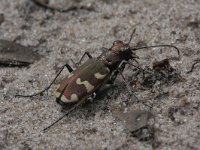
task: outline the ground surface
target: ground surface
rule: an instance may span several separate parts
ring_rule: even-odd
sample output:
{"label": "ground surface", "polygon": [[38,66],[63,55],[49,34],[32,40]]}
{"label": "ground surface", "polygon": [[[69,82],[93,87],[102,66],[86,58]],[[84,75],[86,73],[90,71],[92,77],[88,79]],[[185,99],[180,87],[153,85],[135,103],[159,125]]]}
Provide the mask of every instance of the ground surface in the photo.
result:
{"label": "ground surface", "polygon": [[[58,149],[62,148],[77,149],[154,149],[199,149],[200,141],[200,112],[199,108],[200,102],[200,82],[199,65],[197,65],[193,73],[186,74],[194,60],[198,59],[200,43],[200,31],[199,27],[200,16],[199,12],[200,8],[200,2],[196,0],[139,0],[101,0],[97,1],[89,0],[76,2],[80,9],[75,9],[66,13],[55,12],[44,9],[27,0],[0,0],[0,11],[4,16],[4,20],[0,27],[0,39],[15,41],[26,46],[36,46],[36,50],[44,57],[27,68],[0,68],[0,149]],[[140,43],[149,45],[162,44],[173,44],[180,48],[181,54],[181,60],[170,60],[170,64],[179,72],[183,80],[175,83],[162,84],[156,83],[152,89],[134,90],[137,97],[143,101],[154,105],[152,112],[155,116],[155,140],[143,142],[132,136],[119,120],[114,117],[110,110],[113,107],[140,107],[140,109],[149,109],[140,104],[134,104],[134,100],[127,103],[127,90],[124,90],[124,84],[121,78],[117,78],[116,84],[121,85],[119,87],[119,93],[114,92],[109,100],[107,95],[97,99],[93,103],[89,102],[58,123],[45,133],[40,131],[62,115],[61,107],[55,103],[55,98],[52,94],[55,86],[49,91],[49,95],[40,96],[32,98],[15,98],[14,95],[18,93],[24,94],[33,93],[42,89],[51,81],[61,66],[67,62],[72,65],[71,59],[77,62],[84,52],[88,51],[94,56],[99,56],[101,46],[109,48],[116,39],[128,41],[131,31],[136,27],[136,32],[130,46],[134,46]],[[150,51],[142,50],[136,53],[140,56],[139,62],[141,67],[147,66],[151,66],[153,61],[157,60],[161,60],[175,56],[176,52],[168,48],[164,49],[158,48]],[[130,80],[132,71],[128,70],[124,73]],[[56,83],[58,83],[67,73],[63,73]],[[63,8],[69,8],[68,4],[62,4]]]}

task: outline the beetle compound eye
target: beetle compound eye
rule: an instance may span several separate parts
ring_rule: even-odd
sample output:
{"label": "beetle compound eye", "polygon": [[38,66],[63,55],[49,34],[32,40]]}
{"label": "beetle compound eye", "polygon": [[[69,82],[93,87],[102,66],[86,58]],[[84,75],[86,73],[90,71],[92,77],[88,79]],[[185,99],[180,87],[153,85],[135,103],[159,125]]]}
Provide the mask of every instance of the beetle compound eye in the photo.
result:
{"label": "beetle compound eye", "polygon": [[114,41],[113,43],[113,47],[115,45],[117,45],[118,41]]}

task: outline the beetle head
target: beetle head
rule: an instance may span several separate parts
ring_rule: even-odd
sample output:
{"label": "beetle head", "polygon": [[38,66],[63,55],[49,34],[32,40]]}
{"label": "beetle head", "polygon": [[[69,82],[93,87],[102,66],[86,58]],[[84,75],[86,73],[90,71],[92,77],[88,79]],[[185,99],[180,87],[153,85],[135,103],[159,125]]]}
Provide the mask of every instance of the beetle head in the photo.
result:
{"label": "beetle head", "polygon": [[118,40],[114,41],[114,42],[112,46],[109,50],[110,51],[120,57],[121,59],[126,60],[132,59],[134,58],[138,58],[138,56],[134,53],[129,45],[129,43],[127,44],[119,40]]}

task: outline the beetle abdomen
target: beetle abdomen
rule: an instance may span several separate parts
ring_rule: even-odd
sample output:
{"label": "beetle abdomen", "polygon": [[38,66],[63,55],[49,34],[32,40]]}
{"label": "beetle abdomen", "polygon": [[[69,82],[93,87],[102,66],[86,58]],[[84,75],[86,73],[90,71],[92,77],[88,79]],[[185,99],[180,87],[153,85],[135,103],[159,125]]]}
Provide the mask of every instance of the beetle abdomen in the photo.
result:
{"label": "beetle abdomen", "polygon": [[[92,93],[102,85],[109,75],[110,71],[104,64],[101,60],[94,58],[92,59],[90,59],[74,71],[67,77],[63,80],[56,91],[56,96],[58,99],[60,95],[63,91],[63,93],[60,99],[65,103],[76,102],[82,99],[83,98],[89,97]],[[65,91],[64,89],[65,87]]]}

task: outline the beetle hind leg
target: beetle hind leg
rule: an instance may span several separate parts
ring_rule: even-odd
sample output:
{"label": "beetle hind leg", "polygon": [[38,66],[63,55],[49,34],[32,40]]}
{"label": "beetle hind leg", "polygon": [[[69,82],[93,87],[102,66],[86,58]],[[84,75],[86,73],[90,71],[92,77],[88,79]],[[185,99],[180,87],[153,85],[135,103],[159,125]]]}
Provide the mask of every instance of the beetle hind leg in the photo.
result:
{"label": "beetle hind leg", "polygon": [[67,116],[78,107],[88,100],[89,99],[83,99],[81,100],[75,104],[67,111],[59,118],[47,127],[43,129],[43,133],[44,132],[50,128],[65,117],[66,116]]}
{"label": "beetle hind leg", "polygon": [[[65,111],[63,115],[51,124],[50,125],[43,129],[43,133],[44,132],[53,126],[65,117],[67,116],[72,112],[78,107],[80,106],[89,100],[89,98],[86,98],[82,99],[75,104],[68,110],[66,112]],[[92,94],[91,97],[96,96],[96,94],[94,91],[95,94]]]}
{"label": "beetle hind leg", "polygon": [[48,86],[43,90],[34,94],[28,95],[24,95],[18,94],[14,96],[17,97],[31,97],[39,95],[45,92],[46,91],[50,90],[49,89],[53,84],[58,77],[61,73],[65,67],[67,68],[70,73],[74,70],[72,68],[69,64],[65,64],[60,70],[56,76],[53,80],[49,85],[50,86]]}

